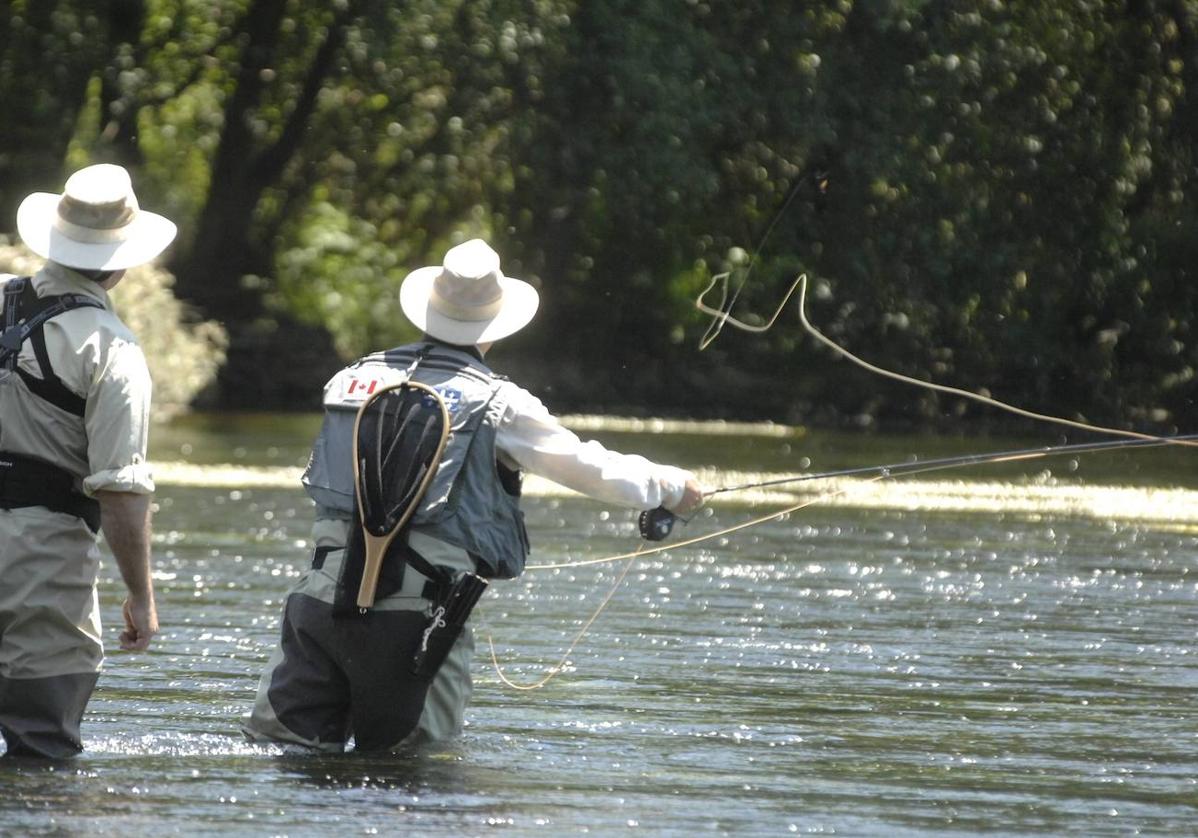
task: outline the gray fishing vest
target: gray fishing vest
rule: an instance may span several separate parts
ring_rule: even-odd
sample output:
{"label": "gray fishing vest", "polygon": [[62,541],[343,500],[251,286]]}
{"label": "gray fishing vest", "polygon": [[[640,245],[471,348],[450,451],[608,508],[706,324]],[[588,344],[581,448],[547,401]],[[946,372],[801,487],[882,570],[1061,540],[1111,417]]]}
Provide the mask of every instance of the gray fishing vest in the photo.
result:
{"label": "gray fishing vest", "polygon": [[440,464],[409,525],[412,529],[466,550],[477,564],[480,576],[509,579],[522,573],[529,548],[523,515],[518,505],[520,476],[499,464],[495,445],[497,428],[506,407],[508,385],[470,354],[439,344],[410,344],[364,357],[335,375],[324,387],[324,420],[302,480],[306,490],[318,506],[317,516],[352,520],[356,526],[353,462],[353,434],[357,411],[366,399],[381,388],[403,382],[419,350],[429,347],[412,374],[412,379],[435,389],[445,402],[450,415],[450,433]]}

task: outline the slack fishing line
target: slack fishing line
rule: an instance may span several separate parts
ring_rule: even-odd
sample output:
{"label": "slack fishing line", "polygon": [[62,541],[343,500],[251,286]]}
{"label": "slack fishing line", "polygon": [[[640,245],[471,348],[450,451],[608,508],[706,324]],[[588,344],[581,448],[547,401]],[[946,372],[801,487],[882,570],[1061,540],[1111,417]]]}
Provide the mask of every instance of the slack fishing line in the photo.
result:
{"label": "slack fishing line", "polygon": [[[1198,440],[1198,434],[1148,439],[1124,439],[1020,449],[834,470],[715,488],[706,492],[705,496],[806,481],[812,481],[864,475],[871,475],[863,482],[870,483],[974,465],[987,465],[1138,447],[1157,447],[1173,444],[1188,444]],[[558,661],[537,681],[527,684],[514,683],[504,672],[496,651],[492,633],[487,636],[493,667],[500,681],[509,688],[526,691],[542,688],[563,671],[571,654],[614,597],[636,560],[695,545],[776,520],[849,492],[849,487],[826,491],[784,508],[719,530],[663,545],[647,548],[645,541],[664,539],[673,525],[675,516],[660,507],[641,515],[641,530],[644,537],[646,513],[662,513],[669,518],[669,524],[661,539],[645,538],[635,551],[606,557],[566,562],[526,565],[526,571],[569,569],[623,561],[624,566],[594,611],[579,629]]]}
{"label": "slack fishing line", "polygon": [[[1138,447],[1158,447],[1198,440],[1198,434],[1154,439],[1124,439],[1010,450],[835,470],[721,487],[707,491],[707,495],[780,485],[797,482],[822,480],[871,474],[865,482],[870,483],[974,465],[987,465]],[[849,487],[824,492],[777,511],[712,532],[669,544],[646,549],[645,541],[634,552],[594,559],[559,563],[527,565],[526,570],[548,570],[565,569],[623,561],[625,565],[597,607],[576,634],[559,660],[541,679],[530,684],[517,684],[506,677],[499,662],[492,635],[487,634],[492,662],[498,677],[505,685],[518,690],[533,690],[543,687],[564,669],[570,655],[613,598],[636,560],[715,539],[768,522],[782,519],[793,513],[849,492]]]}
{"label": "slack fishing line", "polygon": [[487,637],[492,663],[498,678],[505,685],[515,690],[528,691],[541,688],[565,669],[570,656],[594,623],[605,609],[620,587],[634,564],[637,557],[642,555],[643,541],[640,549],[627,557],[624,566],[601,601],[589,618],[585,621],[558,660],[540,680],[527,684],[518,684],[511,680],[504,672],[498,659],[492,634],[488,633]]}
{"label": "slack fishing line", "polygon": [[[633,552],[596,559],[565,563],[525,566],[527,570],[572,568],[624,560],[625,565],[606,594],[590,616],[584,623],[556,664],[551,667],[542,678],[529,684],[517,684],[506,676],[497,655],[492,634],[487,635],[493,667],[499,680],[510,688],[525,691],[542,688],[563,671],[570,655],[611,601],[638,558],[655,555],[670,550],[685,547],[780,518],[831,497],[844,494],[848,489],[839,489],[802,502],[776,512],[714,532],[671,544],[647,549],[644,541]],[[879,475],[870,480],[880,480],[885,478]]]}
{"label": "slack fishing line", "polygon": [[[1051,446],[896,463],[798,475],[706,490],[704,496],[784,484],[859,475],[870,475],[866,483],[968,466],[1030,460],[1074,453],[1086,453],[1123,448],[1171,445],[1198,446],[1198,434],[1161,436],[1108,427],[1024,409],[981,393],[910,377],[870,363],[831,340],[811,324],[806,313],[807,274],[800,274],[786,291],[770,318],[763,325],[751,324],[732,316],[732,311],[748,281],[761,249],[804,185],[812,182],[822,195],[828,187],[828,173],[816,171],[810,180],[799,178],[773,217],[751,255],[747,268],[730,294],[731,271],[714,275],[706,288],[696,298],[696,308],[713,318],[699,341],[700,352],[709,347],[727,324],[748,333],[764,333],[772,328],[797,290],[799,324],[816,341],[868,372],[902,383],[978,402],[1026,418],[1094,433],[1114,435],[1122,439]],[[845,494],[848,488],[827,492],[772,513],[713,532],[666,545],[645,549],[644,541],[634,552],[589,560],[526,566],[527,570],[571,568],[626,560],[626,565],[592,615],[587,619],[561,658],[541,680],[529,685],[514,684],[503,673],[490,635],[491,658],[500,681],[512,688],[526,690],[541,688],[562,670],[570,654],[612,599],[636,559],[697,544],[778,519],[832,497]],[[678,517],[662,507],[642,512],[637,520],[642,537],[647,541],[660,541],[669,535]],[[705,298],[718,284],[722,295],[717,307],[706,305]]]}
{"label": "slack fishing line", "polygon": [[[1196,434],[1158,439],[1125,439],[1011,450],[836,470],[716,488],[709,491],[707,495],[752,489],[803,481],[812,481],[871,474],[865,482],[870,483],[974,465],[987,465],[1138,447],[1155,447],[1198,440]],[[558,570],[623,561],[625,565],[597,607],[576,634],[560,658],[541,679],[530,684],[517,684],[506,676],[498,659],[492,635],[487,634],[492,663],[498,677],[505,685],[518,690],[533,690],[543,687],[564,669],[570,655],[613,598],[636,560],[701,543],[775,520],[780,520],[791,514],[849,492],[850,488],[845,487],[821,493],[777,511],[715,531],[666,545],[648,548],[643,541],[635,551],[618,555],[570,562],[527,565],[526,570]]]}
{"label": "slack fishing line", "polygon": [[[968,466],[1021,462],[1067,455],[1135,447],[1158,447],[1198,439],[1196,434],[1155,440],[1115,440],[1003,451],[828,471],[725,487],[709,491],[707,495],[796,482],[821,480],[860,475],[871,475],[865,483],[918,475]],[[710,533],[647,549],[639,548],[634,552],[594,559],[557,563],[527,565],[526,570],[566,569],[650,556],[717,538],[782,517],[814,504],[847,493],[847,488],[823,493],[778,511]]]}

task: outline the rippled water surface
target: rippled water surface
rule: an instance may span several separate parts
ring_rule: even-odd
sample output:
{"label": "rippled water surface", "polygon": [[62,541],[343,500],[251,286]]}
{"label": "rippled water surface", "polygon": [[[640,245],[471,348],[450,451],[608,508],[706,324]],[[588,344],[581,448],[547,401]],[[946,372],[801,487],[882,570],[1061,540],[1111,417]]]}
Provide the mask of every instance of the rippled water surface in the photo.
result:
{"label": "rippled water surface", "polygon": [[[1198,824],[1198,538],[1186,451],[1154,458],[1147,452],[968,473],[976,483],[885,484],[886,493],[849,503],[847,492],[804,496],[814,504],[758,526],[638,559],[560,673],[535,691],[508,687],[491,661],[489,637],[503,678],[519,686],[537,683],[556,664],[627,565],[617,562],[531,571],[518,581],[495,584],[477,613],[476,691],[464,737],[453,743],[396,757],[300,757],[246,744],[236,730],[275,638],[283,593],[307,561],[310,506],[293,481],[315,426],[310,420],[196,420],[155,434],[155,460],[165,463],[156,520],[157,583],[163,631],[152,653],[131,656],[115,648],[120,590],[109,562],[102,587],[109,661],[85,720],[86,753],[69,765],[0,764],[0,835],[646,834],[1196,834]],[[761,434],[663,436],[608,432],[605,441],[721,474],[829,469],[1003,445],[870,438],[861,440]],[[534,487],[525,504],[538,565],[587,561],[637,549],[633,514]],[[675,540],[708,534],[791,505],[795,497],[736,504],[732,492],[673,536]],[[1123,493],[1112,511],[1092,502],[1117,485]],[[198,478],[185,464],[209,465]]]}

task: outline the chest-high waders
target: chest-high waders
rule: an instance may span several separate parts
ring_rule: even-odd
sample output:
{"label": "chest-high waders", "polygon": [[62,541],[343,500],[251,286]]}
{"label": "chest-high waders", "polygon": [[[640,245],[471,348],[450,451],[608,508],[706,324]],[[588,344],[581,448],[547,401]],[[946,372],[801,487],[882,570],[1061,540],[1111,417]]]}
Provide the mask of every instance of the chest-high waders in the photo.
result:
{"label": "chest-high waders", "polygon": [[[76,489],[77,477],[64,468],[25,453],[0,450],[0,510],[40,507],[80,518],[91,531],[57,520],[58,515],[6,515],[6,524],[0,531],[0,598],[0,733],[7,745],[7,754],[62,758],[73,756],[82,749],[79,724],[97,680],[102,659],[99,616],[95,595],[96,550],[94,534],[100,527],[100,505]],[[49,320],[76,307],[104,308],[103,304],[79,293],[38,298],[28,277],[8,280],[4,289],[4,311],[0,341],[0,376],[19,376],[23,386],[13,380],[2,383],[5,399],[39,399],[52,405],[70,420],[82,422],[86,400],[69,390],[52,370],[42,326]],[[20,349],[30,342],[41,378],[19,367]]]}
{"label": "chest-high waders", "polygon": [[[10,280],[4,287],[4,330],[0,335],[0,369],[19,376],[30,392],[74,416],[83,417],[86,401],[68,389],[52,370],[42,327],[50,319],[70,310],[81,307],[104,308],[100,301],[78,294],[38,297],[29,277]],[[82,518],[93,532],[99,532],[100,510],[97,502],[74,489],[75,476],[63,468],[33,456],[0,450],[0,508],[9,509],[33,506],[40,506]],[[18,366],[19,351],[26,340],[31,343],[42,378],[29,374]]]}

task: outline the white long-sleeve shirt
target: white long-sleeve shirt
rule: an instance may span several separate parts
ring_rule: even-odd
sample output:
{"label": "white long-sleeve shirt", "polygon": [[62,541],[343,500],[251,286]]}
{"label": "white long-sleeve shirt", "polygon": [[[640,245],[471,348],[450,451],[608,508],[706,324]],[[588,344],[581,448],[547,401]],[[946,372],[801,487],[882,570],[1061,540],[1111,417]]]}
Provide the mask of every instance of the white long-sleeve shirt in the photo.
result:
{"label": "white long-sleeve shirt", "polygon": [[639,455],[624,454],[607,449],[597,441],[583,441],[551,414],[541,401],[527,391],[513,385],[508,407],[497,431],[496,446],[512,462],[506,463],[548,479],[600,501],[633,508],[648,509],[663,505],[670,507],[682,500],[686,483],[694,475],[685,469],[655,463]]}

